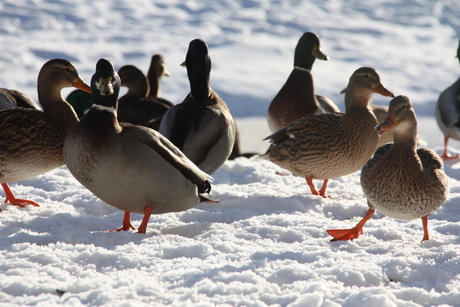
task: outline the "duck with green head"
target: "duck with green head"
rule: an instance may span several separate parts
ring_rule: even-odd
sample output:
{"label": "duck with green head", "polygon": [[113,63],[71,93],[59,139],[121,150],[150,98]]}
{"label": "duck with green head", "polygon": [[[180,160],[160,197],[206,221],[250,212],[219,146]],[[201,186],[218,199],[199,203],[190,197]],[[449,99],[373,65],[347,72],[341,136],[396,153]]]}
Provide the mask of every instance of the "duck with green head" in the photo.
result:
{"label": "duck with green head", "polygon": [[155,130],[141,126],[118,122],[116,110],[121,81],[111,62],[106,59],[101,59],[97,62],[96,71],[91,81],[93,107],[69,133],[66,139],[64,149],[64,157],[69,170],[78,181],[103,201],[125,212],[122,226],[115,231],[134,229],[130,221],[131,213],[145,214],[138,229],[138,233],[145,233],[150,215],[171,212],[183,211],[193,207],[204,201],[215,200],[209,195],[210,187],[208,180],[210,176],[202,171],[185,156],[177,147]]}
{"label": "duck with green head", "polygon": [[[460,142],[460,77],[456,82],[443,91],[438,98],[435,109],[435,114],[438,125],[444,135],[444,150],[442,158],[446,160],[459,158],[460,154],[450,155],[448,149],[448,145],[449,137]],[[457,51],[457,57],[460,62],[460,39]]]}
{"label": "duck with green head", "polygon": [[162,120],[159,131],[174,144],[193,162],[202,170],[209,174],[213,173],[227,160],[231,153],[234,145],[236,134],[236,126],[229,109],[225,103],[210,87],[210,81],[211,61],[206,43],[200,39],[190,41],[185,63],[190,84],[190,92],[186,97],[183,102],[174,106],[167,111]]}
{"label": "duck with green head", "polygon": [[319,37],[315,33],[309,32],[305,32],[299,40],[295,49],[294,60],[294,67],[289,77],[272,101],[269,107],[267,115],[268,124],[271,131],[274,132],[284,127],[298,119],[304,116],[312,114],[319,114],[333,112],[340,112],[336,104],[326,97],[319,95],[315,95],[314,90],[313,78],[311,71],[315,59],[328,60],[328,57],[321,51]]}

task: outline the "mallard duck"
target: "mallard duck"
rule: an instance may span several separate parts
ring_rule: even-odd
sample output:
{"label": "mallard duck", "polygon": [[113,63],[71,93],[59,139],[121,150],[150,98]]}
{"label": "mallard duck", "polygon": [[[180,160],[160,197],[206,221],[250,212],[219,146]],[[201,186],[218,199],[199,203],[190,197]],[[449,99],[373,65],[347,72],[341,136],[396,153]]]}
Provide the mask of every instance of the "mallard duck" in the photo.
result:
{"label": "mallard duck", "polygon": [[314,33],[310,32],[306,32],[301,37],[295,49],[294,63],[294,67],[286,82],[272,101],[268,109],[267,119],[270,130],[274,132],[284,127],[298,119],[304,116],[312,114],[319,114],[333,112],[340,112],[340,109],[329,99],[323,96],[315,95],[311,70],[313,64],[316,58],[323,60],[329,59],[320,49],[319,37]]}
{"label": "mallard duck", "polygon": [[[450,155],[448,151],[448,143],[449,137],[460,142],[460,77],[457,81],[441,93],[437,101],[435,111],[435,116],[439,127],[444,135],[444,150],[442,158],[446,160],[451,159],[456,159],[460,157],[460,154]],[[457,50],[457,56],[460,62],[460,40],[459,42],[459,46]]]}
{"label": "mallard duck", "polygon": [[20,107],[25,108],[40,109],[37,103],[23,93],[12,89],[0,88],[0,110],[15,108]]}
{"label": "mallard duck", "polygon": [[[150,91],[148,80],[142,72],[136,67],[132,65],[125,65],[119,69],[119,75],[121,79],[121,85],[127,87],[128,91],[124,96],[120,97],[118,104],[118,118],[120,122],[125,122],[148,127],[158,130],[162,117],[173,104],[167,100],[155,97],[148,96]],[[153,60],[152,65],[156,67],[159,66],[158,60]],[[153,83],[160,83],[161,76],[159,76]],[[149,70],[150,75],[154,74],[150,72],[152,68]],[[158,92],[157,88],[154,92]],[[158,89],[159,85],[156,86]]]}
{"label": "mallard duck", "polygon": [[182,103],[175,105],[167,111],[162,120],[159,131],[174,144],[193,162],[202,170],[209,174],[214,173],[229,157],[234,145],[236,128],[233,118],[225,102],[210,88],[209,81],[211,66],[211,60],[208,54],[208,48],[204,40],[197,39],[190,41],[185,63],[190,83],[191,91]]}
{"label": "mallard duck", "polygon": [[[388,114],[388,106],[376,105],[371,104],[369,109],[373,112],[376,117],[378,122],[383,122],[386,118]],[[380,136],[379,140],[378,147],[380,147],[388,143],[393,142],[393,131],[390,131]],[[421,146],[425,146],[428,144],[424,140],[417,136],[417,145]],[[346,89],[345,89],[340,92],[343,94],[345,93]]]}
{"label": "mallard duck", "polygon": [[357,238],[363,233],[362,229],[367,220],[371,218],[376,209],[389,217],[406,220],[422,218],[424,233],[422,241],[429,240],[428,221],[428,216],[446,201],[448,193],[448,178],[443,169],[443,160],[433,151],[428,148],[416,148],[416,137],[417,125],[416,116],[409,98],[405,96],[398,96],[390,102],[388,115],[386,120],[375,128],[379,134],[394,130],[394,143],[387,144],[379,148],[374,155],[363,167],[361,173],[361,184],[368,201],[369,209],[363,219],[353,229],[335,230],[328,230],[328,233],[334,237],[333,241],[340,240],[351,240]]}
{"label": "mallard duck", "polygon": [[[327,181],[331,178],[347,175],[360,169],[374,153],[377,147],[379,137],[374,128],[378,123],[374,115],[369,109],[372,93],[378,93],[384,96],[395,96],[381,84],[379,75],[375,69],[367,67],[362,67],[355,71],[350,78],[345,97],[346,102],[349,106],[344,113],[329,113],[305,116],[267,137],[271,144],[266,153],[261,156],[299,176],[305,177],[313,195],[326,196]],[[320,179],[324,180],[321,190],[317,191],[313,184],[312,179]]]}
{"label": "mallard duck", "polygon": [[150,215],[187,210],[197,205],[203,201],[214,200],[209,194],[211,187],[208,181],[210,176],[200,170],[174,145],[155,130],[141,126],[118,122],[116,112],[121,80],[108,59],[100,59],[96,66],[96,71],[91,80],[93,106],[78,124],[74,126],[68,134],[64,146],[64,157],[69,170],[79,182],[102,200],[115,207],[125,211],[122,227],[113,231],[134,229],[130,221],[130,213],[145,214],[138,229],[138,233],[145,233]]}
{"label": "mallard duck", "polygon": [[39,103],[43,106],[43,111],[35,108],[15,108],[0,111],[0,181],[6,195],[6,201],[21,208],[28,204],[38,206],[34,201],[16,198],[9,188],[8,183],[14,182],[31,178],[47,172],[60,166],[64,165],[63,152],[64,139],[70,128],[78,122],[78,118],[70,105],[61,97],[61,89],[72,86],[80,89],[90,91],[90,87],[81,80],[75,68],[69,61],[61,59],[54,59],[45,63],[39,72],[37,86]]}
{"label": "mallard duck", "polygon": [[164,57],[160,54],[154,54],[151,59],[151,63],[147,74],[147,78],[149,83],[149,88],[150,88],[148,96],[154,98],[158,99],[164,103],[171,106],[175,104],[165,99],[161,98],[161,80],[163,76],[169,77],[172,75],[167,68],[165,62]]}

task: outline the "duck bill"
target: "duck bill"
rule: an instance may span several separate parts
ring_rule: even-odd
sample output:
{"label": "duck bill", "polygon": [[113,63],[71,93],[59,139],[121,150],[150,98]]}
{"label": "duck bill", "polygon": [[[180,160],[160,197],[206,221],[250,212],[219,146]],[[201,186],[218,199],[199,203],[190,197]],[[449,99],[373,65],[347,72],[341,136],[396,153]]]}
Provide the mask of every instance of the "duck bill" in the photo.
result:
{"label": "duck bill", "polygon": [[379,136],[380,136],[393,129],[398,125],[398,123],[393,113],[389,113],[387,116],[387,117],[384,122],[378,125],[377,125],[375,129],[377,130]]}
{"label": "duck bill", "polygon": [[373,92],[376,93],[383,95],[381,96],[391,97],[395,97],[395,96],[392,92],[387,89],[380,83],[379,83],[377,87],[373,89]]}
{"label": "duck bill", "polygon": [[326,55],[321,51],[320,46],[316,45],[315,45],[312,51],[312,55],[316,58],[322,60],[327,60],[329,59],[327,55]]}
{"label": "duck bill", "polygon": [[109,77],[105,78],[101,77],[99,80],[98,87],[100,91],[100,95],[110,95],[114,94],[114,91],[112,81],[112,77]]}
{"label": "duck bill", "polygon": [[72,86],[78,89],[82,90],[86,92],[91,93],[91,87],[86,84],[80,77],[76,82],[72,84]]}

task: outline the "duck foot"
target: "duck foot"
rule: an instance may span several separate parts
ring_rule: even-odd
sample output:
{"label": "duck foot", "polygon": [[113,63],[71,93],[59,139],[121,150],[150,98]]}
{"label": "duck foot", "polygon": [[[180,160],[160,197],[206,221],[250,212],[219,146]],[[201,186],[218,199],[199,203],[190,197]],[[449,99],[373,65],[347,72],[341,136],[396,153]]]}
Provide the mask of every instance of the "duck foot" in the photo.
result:
{"label": "duck foot", "polygon": [[116,229],[108,230],[108,232],[118,231],[122,231],[133,230],[135,229],[132,225],[130,221],[130,212],[125,212],[123,220],[122,227]]}
{"label": "duck foot", "polygon": [[9,203],[12,205],[17,206],[23,208],[28,205],[39,207],[39,204],[33,201],[29,200],[16,198],[13,193],[9,187],[7,183],[1,183],[2,186],[6,196],[4,203]]}
{"label": "duck foot", "polygon": [[320,196],[324,198],[328,198],[330,197],[326,195],[326,191],[328,182],[329,179],[325,179],[323,182],[323,184],[322,188],[318,191],[315,187],[313,183],[313,178],[309,177],[307,177],[305,178],[307,183],[310,188],[312,194],[318,196]]}
{"label": "duck foot", "polygon": [[363,231],[363,227],[366,222],[372,217],[375,212],[375,209],[369,209],[365,215],[362,219],[354,228],[350,229],[339,229],[327,230],[328,234],[335,238],[330,241],[342,241],[357,239],[360,235],[364,233]]}

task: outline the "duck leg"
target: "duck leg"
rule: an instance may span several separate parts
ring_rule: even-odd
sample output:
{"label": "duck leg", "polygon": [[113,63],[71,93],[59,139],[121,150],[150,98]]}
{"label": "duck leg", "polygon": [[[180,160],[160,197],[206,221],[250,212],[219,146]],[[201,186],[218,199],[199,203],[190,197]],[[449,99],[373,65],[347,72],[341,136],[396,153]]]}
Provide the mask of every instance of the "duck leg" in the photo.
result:
{"label": "duck leg", "polygon": [[372,217],[375,212],[375,209],[369,209],[365,215],[362,219],[354,228],[350,229],[341,229],[327,230],[327,232],[335,238],[330,241],[348,240],[350,240],[357,239],[362,233],[363,235],[363,227],[366,222]]}
{"label": "duck leg", "polygon": [[327,194],[326,196],[326,191],[327,187],[328,179],[327,179],[323,181],[323,185],[319,192],[314,185],[311,177],[306,177],[306,181],[311,190],[312,194],[314,195],[321,196],[324,198],[328,198]]}
{"label": "duck leg", "polygon": [[424,231],[424,235],[422,241],[421,241],[422,243],[427,240],[429,240],[428,222],[428,216],[424,216],[426,217],[422,217],[422,222]]}
{"label": "duck leg", "polygon": [[144,216],[142,221],[141,224],[138,229],[138,233],[145,234],[146,232],[147,225],[153,209],[153,207],[149,206],[147,206],[144,210]]}
{"label": "duck leg", "polygon": [[35,202],[30,200],[20,199],[15,197],[13,193],[6,182],[1,184],[2,186],[6,197],[4,203],[11,203],[11,204],[22,208],[26,206],[27,205],[32,205],[38,207],[40,206]]}
{"label": "duck leg", "polygon": [[117,231],[126,231],[131,229],[135,229],[132,225],[130,221],[130,212],[125,212],[123,220],[122,226],[123,227],[111,230],[107,231],[109,232]]}
{"label": "duck leg", "polygon": [[460,157],[460,154],[454,155],[450,155],[448,152],[448,141],[449,137],[445,137],[444,140],[444,152],[442,156],[441,156],[443,160],[445,160],[456,159]]}

